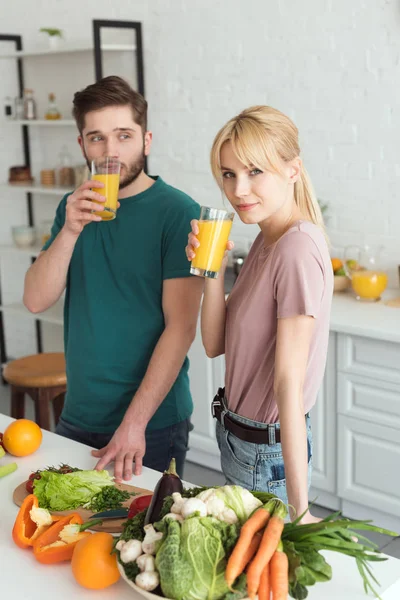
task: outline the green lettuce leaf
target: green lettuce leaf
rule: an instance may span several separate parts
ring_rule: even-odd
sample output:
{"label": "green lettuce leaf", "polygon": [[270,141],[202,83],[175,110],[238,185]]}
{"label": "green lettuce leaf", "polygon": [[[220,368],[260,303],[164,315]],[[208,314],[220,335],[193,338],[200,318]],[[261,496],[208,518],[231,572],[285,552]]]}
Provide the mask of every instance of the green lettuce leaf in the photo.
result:
{"label": "green lettuce leaf", "polygon": [[90,503],[93,497],[100,492],[103,487],[107,486],[114,485],[113,479],[106,470],[99,471],[93,470],[86,470],[64,474],[55,473],[48,471],[42,471],[40,480],[34,480],[33,488],[34,492],[38,499],[40,507],[55,511],[60,511],[73,509],[84,506]]}

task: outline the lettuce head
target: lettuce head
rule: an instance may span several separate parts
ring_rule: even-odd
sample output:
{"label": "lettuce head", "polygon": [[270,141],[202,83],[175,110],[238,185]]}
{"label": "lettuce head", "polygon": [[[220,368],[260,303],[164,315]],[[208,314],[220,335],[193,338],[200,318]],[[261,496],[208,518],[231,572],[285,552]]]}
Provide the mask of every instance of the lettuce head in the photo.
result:
{"label": "lettuce head", "polygon": [[60,511],[73,509],[84,506],[90,503],[93,497],[100,492],[103,487],[107,486],[114,485],[113,479],[109,474],[107,470],[98,471],[94,470],[83,470],[64,474],[62,474],[46,471],[41,472],[41,478],[34,481],[33,488],[34,494],[37,496],[40,507],[55,511]]}

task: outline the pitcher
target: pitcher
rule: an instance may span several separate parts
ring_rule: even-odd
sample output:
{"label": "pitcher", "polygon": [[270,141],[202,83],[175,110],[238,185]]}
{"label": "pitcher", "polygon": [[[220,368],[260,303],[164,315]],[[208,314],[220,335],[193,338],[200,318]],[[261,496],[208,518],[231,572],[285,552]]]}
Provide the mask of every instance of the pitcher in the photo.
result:
{"label": "pitcher", "polygon": [[345,248],[344,259],[344,268],[347,276],[350,278],[353,291],[354,291],[358,300],[369,301],[375,302],[381,300],[381,295],[387,286],[388,280],[387,274],[382,267],[382,258],[383,246],[373,247],[367,246],[349,246]]}

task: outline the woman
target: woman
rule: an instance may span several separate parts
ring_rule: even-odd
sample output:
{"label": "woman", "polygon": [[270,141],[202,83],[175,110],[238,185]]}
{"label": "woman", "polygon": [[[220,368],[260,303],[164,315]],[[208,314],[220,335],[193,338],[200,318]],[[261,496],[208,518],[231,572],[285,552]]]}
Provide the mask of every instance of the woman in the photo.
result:
{"label": "woman", "polygon": [[[311,475],[312,441],[309,412],[315,402],[325,369],[328,341],[330,308],[333,289],[333,273],[320,209],[300,157],[297,128],[287,116],[268,106],[255,106],[244,111],[229,121],[217,134],[211,152],[211,163],[213,175],[243,223],[258,225],[261,230],[252,247],[227,302],[224,293],[224,274],[227,256],[218,280],[206,279],[201,317],[202,340],[207,354],[211,358],[225,353],[226,363],[225,390],[220,390],[213,402],[222,469],[228,483],[241,485],[249,489],[270,491],[291,505],[291,517],[305,513],[302,523],[317,521],[308,511],[308,490]],[[188,259],[193,260],[198,245],[198,221],[193,221],[186,251]],[[228,242],[227,250],[233,249],[233,242]]]}

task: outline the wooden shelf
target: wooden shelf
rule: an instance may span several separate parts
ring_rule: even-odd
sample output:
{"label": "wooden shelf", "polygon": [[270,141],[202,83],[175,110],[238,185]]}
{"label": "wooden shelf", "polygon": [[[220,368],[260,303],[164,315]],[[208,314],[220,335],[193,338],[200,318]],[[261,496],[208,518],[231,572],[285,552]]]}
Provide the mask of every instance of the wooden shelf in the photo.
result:
{"label": "wooden shelf", "polygon": [[69,119],[56,119],[54,120],[40,119],[24,120],[14,119],[10,119],[3,122],[7,124],[17,125],[22,126],[20,125],[35,126],[76,126],[75,120]]}
{"label": "wooden shelf", "polygon": [[41,251],[43,245],[36,244],[32,246],[28,247],[21,248],[13,244],[5,245],[0,245],[0,255],[13,254],[18,254],[27,256],[34,257],[38,256]]}
{"label": "wooden shelf", "polygon": [[32,184],[26,183],[4,183],[0,185],[0,191],[7,191],[14,190],[20,191],[47,195],[62,196],[66,193],[73,191],[70,187],[57,186],[45,185],[33,183]]}
{"label": "wooden shelf", "polygon": [[[94,48],[91,46],[72,46],[64,45],[61,43],[59,47],[54,49],[48,48],[41,48],[28,50],[5,52],[0,54],[0,59],[5,58],[18,58],[38,56],[55,55],[89,52],[93,52]],[[103,44],[100,50],[107,52],[122,52],[129,51],[133,52],[136,51],[136,45],[132,44]]]}
{"label": "wooden shelf", "polygon": [[63,300],[59,300],[56,304],[43,313],[35,314],[31,313],[22,303],[13,303],[6,305],[0,306],[0,310],[5,314],[15,315],[54,324],[59,325],[63,325]]}

